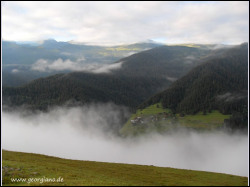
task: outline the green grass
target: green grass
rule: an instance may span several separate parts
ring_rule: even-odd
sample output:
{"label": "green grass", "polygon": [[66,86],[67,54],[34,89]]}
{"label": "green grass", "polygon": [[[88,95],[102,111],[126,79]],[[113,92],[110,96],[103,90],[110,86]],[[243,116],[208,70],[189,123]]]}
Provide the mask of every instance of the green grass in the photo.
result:
{"label": "green grass", "polygon": [[[199,112],[195,115],[187,115],[182,118],[178,117],[178,121],[182,126],[191,127],[201,127],[206,129],[217,128],[215,127],[220,127],[224,121],[224,119],[228,119],[232,116],[230,115],[225,115],[221,114],[218,110],[212,110],[211,113],[207,113],[206,115],[203,115],[203,112]],[[179,114],[176,115],[179,116]]]}
{"label": "green grass", "polygon": [[[142,110],[137,110],[135,114],[132,114],[130,118],[124,125],[120,132],[122,135],[126,136],[130,135],[135,136],[149,132],[158,132],[162,133],[172,129],[184,127],[186,128],[193,129],[201,131],[208,130],[212,130],[217,128],[221,126],[225,119],[229,119],[232,115],[225,115],[221,114],[218,110],[213,110],[205,115],[201,111],[194,115],[186,115],[182,118],[178,113],[174,115],[170,109],[163,109],[160,102],[150,106]],[[156,123],[152,123],[133,125],[132,126],[131,121],[136,117],[148,118],[150,116],[157,116],[160,120]],[[170,114],[166,117],[164,116],[163,112]],[[165,118],[163,121],[162,118]]]}
{"label": "green grass", "polygon": [[[163,109],[160,102],[156,104],[152,105],[142,110],[137,110],[135,114],[132,114],[129,120],[125,123],[123,127],[120,131],[121,134],[126,136],[128,135],[132,135],[137,136],[135,135],[143,134],[149,131],[151,132],[154,131],[159,131],[158,126],[157,127],[154,123],[150,123],[146,125],[136,125],[136,126],[131,124],[131,120],[132,120],[136,117],[142,117],[146,118],[150,116],[155,116],[159,114],[160,113],[166,112],[168,113],[172,113],[170,109]],[[167,128],[168,127],[164,128],[166,130]],[[157,106],[158,104],[158,108]],[[163,130],[162,128],[161,130]]]}
{"label": "green grass", "polygon": [[[225,174],[200,171],[187,170],[150,166],[125,164],[83,161],[64,159],[44,155],[28,153],[16,152],[2,150],[2,165],[5,169],[2,170],[3,180],[3,186],[41,186],[39,185],[46,186],[91,186],[95,185],[100,186],[167,186],[190,186],[188,185],[197,186],[248,186],[248,179],[249,178]],[[33,179],[38,181],[29,183],[25,182],[11,182],[11,177],[26,179],[26,181]],[[64,180],[60,182],[56,182],[59,177]],[[42,178],[44,180],[52,180],[49,182],[45,181],[41,182]],[[55,182],[53,182],[53,178],[55,178]]]}
{"label": "green grass", "polygon": [[[161,105],[161,103],[156,103],[158,104],[155,104],[145,108],[146,109],[141,110],[137,110],[135,114],[132,114],[130,119],[134,119],[132,118],[140,116],[145,117],[155,115],[159,114],[157,113],[161,113],[165,112],[170,113],[168,112],[172,113],[173,112],[169,109],[163,109]],[[158,105],[159,107],[156,106]]]}

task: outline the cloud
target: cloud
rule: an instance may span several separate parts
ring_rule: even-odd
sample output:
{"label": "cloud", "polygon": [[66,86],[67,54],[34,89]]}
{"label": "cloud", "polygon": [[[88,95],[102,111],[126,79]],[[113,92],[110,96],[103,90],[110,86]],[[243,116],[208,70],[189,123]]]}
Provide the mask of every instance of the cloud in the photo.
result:
{"label": "cloud", "polygon": [[[113,70],[118,69],[122,67],[122,63],[124,62],[120,62],[118,63],[109,64],[105,65],[101,65],[101,66],[97,68],[92,70],[93,73],[110,73],[112,69]],[[90,64],[89,66],[91,66]]]}
{"label": "cloud", "polygon": [[196,60],[196,58],[194,56],[190,55],[186,57],[185,58],[185,59],[192,60]]}
{"label": "cloud", "polygon": [[83,57],[85,56],[81,56],[81,57],[77,59],[77,62],[81,62],[87,60]]}
{"label": "cloud", "polygon": [[213,50],[221,49],[226,48],[232,48],[236,46],[234,45],[228,45],[218,44],[212,47],[209,47],[209,46],[206,48]]}
{"label": "cloud", "polygon": [[127,109],[113,104],[95,104],[86,106],[69,108],[65,107],[52,109],[47,112],[29,112],[23,109],[18,110],[11,112],[2,112],[2,148],[8,150],[44,154],[63,158],[107,162],[124,163],[146,165],[153,165],[163,167],[168,167],[207,171],[231,174],[243,176],[248,176],[248,138],[246,135],[232,134],[231,135],[221,131],[216,131],[200,133],[189,131],[180,131],[173,133],[162,135],[154,133],[149,134],[132,138],[123,138],[115,134],[112,129],[119,129],[121,125],[121,118],[128,115]]}
{"label": "cloud", "polygon": [[76,55],[71,53],[65,52],[61,52],[62,55],[73,56],[71,55],[75,56]]}
{"label": "cloud", "polygon": [[233,94],[229,93],[224,93],[226,94],[218,95],[217,98],[220,99],[224,99],[229,97]]}
{"label": "cloud", "polygon": [[85,59],[86,58],[82,57],[75,62],[72,61],[68,59],[64,61],[61,59],[60,58],[52,62],[48,60],[42,59],[37,60],[37,62],[32,65],[31,68],[33,70],[43,72],[62,71],[66,70],[75,71],[85,71],[95,73],[109,73],[112,71],[110,70],[118,69],[122,67],[122,62],[110,64],[94,64],[96,63],[88,64],[82,63]]}
{"label": "cloud", "polygon": [[190,55],[184,58],[185,60],[182,62],[185,64],[191,64],[198,59],[194,57],[195,56]]}
{"label": "cloud", "polygon": [[170,77],[166,76],[166,79],[170,81],[175,81],[179,78],[171,77]]}
{"label": "cloud", "polygon": [[217,99],[222,100],[226,101],[224,102],[229,102],[238,100],[243,99],[248,97],[248,92],[246,91],[238,91],[240,92],[231,93],[227,93],[220,95],[217,96]]}
{"label": "cloud", "polygon": [[10,72],[15,73],[17,73],[21,71],[17,69],[14,69]]}
{"label": "cloud", "polygon": [[168,43],[215,43],[238,44],[249,40],[249,2],[245,1],[219,2],[172,2],[170,1],[156,2],[78,2],[74,1],[62,2],[14,2],[2,2],[2,29],[3,39],[10,40],[39,40],[49,38],[54,38],[59,41],[65,41],[74,40],[80,42],[128,43],[132,43],[149,39],[160,38]]}
{"label": "cloud", "polygon": [[138,52],[132,52],[134,51],[126,53],[125,52],[124,57],[130,56],[137,53]]}

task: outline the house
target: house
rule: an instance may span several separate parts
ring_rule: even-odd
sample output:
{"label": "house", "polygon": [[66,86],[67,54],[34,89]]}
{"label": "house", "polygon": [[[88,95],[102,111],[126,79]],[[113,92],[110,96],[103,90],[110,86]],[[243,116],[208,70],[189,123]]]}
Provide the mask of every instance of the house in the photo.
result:
{"label": "house", "polygon": [[135,117],[134,120],[131,120],[131,124],[133,124],[144,123],[144,120],[143,122],[142,117]]}

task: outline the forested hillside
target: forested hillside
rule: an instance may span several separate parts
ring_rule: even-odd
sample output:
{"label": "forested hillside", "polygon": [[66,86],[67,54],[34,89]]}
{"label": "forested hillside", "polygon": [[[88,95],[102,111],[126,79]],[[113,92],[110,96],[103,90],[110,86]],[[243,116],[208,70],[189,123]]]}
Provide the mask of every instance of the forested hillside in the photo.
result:
{"label": "forested hillside", "polygon": [[123,67],[115,72],[120,75],[131,76],[158,77],[163,77],[169,80],[175,80],[181,77],[191,69],[196,66],[203,63],[212,58],[219,57],[225,51],[229,48],[212,49],[211,46],[203,45],[195,45],[190,47],[186,46],[161,46],[153,48],[153,49],[134,54],[128,57],[122,59],[117,62],[123,62]]}
{"label": "forested hillside", "polygon": [[8,72],[2,72],[2,80],[3,80],[5,81],[2,81],[2,85],[5,86],[11,86],[15,87],[21,85],[23,85],[29,82],[23,77],[19,77],[18,75],[12,74]]}
{"label": "forested hillside", "polygon": [[212,59],[194,68],[187,74],[175,82],[167,89],[153,96],[140,105],[139,108],[144,108],[150,105],[161,101],[163,107],[172,109],[173,113],[181,113],[182,115],[189,114],[194,114],[201,110],[205,114],[213,109],[219,111],[224,114],[234,114],[234,116],[238,116],[238,120],[245,124],[247,123],[248,89],[248,44],[245,43],[222,53],[220,57]]}
{"label": "forested hillside", "polygon": [[83,104],[91,102],[113,102],[117,104],[135,108],[139,103],[143,102],[146,98],[155,93],[158,88],[167,86],[169,82],[163,79],[123,77],[117,77],[106,74],[99,74],[99,75],[88,73],[80,73],[74,72],[74,73],[54,75],[46,78],[39,78],[26,85],[14,88],[15,87],[3,87],[3,103],[12,106],[19,106],[23,104],[29,105],[33,108],[37,108],[43,110],[47,109],[48,106],[56,105],[60,105],[70,100],[79,102]]}
{"label": "forested hillside", "polygon": [[[201,63],[216,56],[222,55],[224,51],[229,50],[225,48],[218,50],[213,50],[203,47],[206,49],[201,49],[197,47],[177,46],[161,46],[138,53],[126,58],[124,58],[116,62],[123,62],[121,68],[114,70],[108,74],[98,74],[82,72],[63,73],[35,80],[28,84],[16,88],[10,87],[3,87],[3,104],[14,106],[19,106],[24,104],[29,105],[33,108],[36,108],[44,110],[49,106],[60,105],[70,100],[76,101],[80,103],[99,102],[113,102],[119,105],[127,106],[134,109],[145,100],[152,95],[165,89],[174,81],[186,73],[192,68]],[[62,46],[66,47],[67,45]]]}

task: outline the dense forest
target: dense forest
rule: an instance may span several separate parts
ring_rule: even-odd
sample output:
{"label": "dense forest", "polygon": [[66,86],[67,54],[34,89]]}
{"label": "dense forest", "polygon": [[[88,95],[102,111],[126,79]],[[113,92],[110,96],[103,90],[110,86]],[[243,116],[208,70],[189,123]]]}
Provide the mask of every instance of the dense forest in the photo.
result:
{"label": "dense forest", "polygon": [[33,108],[44,110],[49,106],[65,104],[64,103],[70,100],[82,103],[99,102],[114,102],[115,104],[127,106],[131,108],[136,108],[137,105],[142,102],[148,97],[158,91],[159,86],[166,87],[170,82],[163,79],[127,77],[118,77],[107,74],[99,74],[98,76],[95,74],[74,72],[67,74],[59,74],[35,80],[28,84],[18,87],[3,87],[3,103],[12,106],[19,106],[24,104],[29,105]]}
{"label": "dense forest", "polygon": [[154,103],[161,102],[163,107],[167,108],[171,108],[174,113],[179,113],[183,116],[186,114],[195,114],[199,111],[203,111],[204,115],[214,109],[219,111],[224,114],[233,114],[232,121],[241,121],[241,124],[247,126],[248,102],[248,44],[246,43],[224,52],[223,52],[219,58],[211,59],[204,63],[192,69],[184,76],[175,82],[167,89],[154,95],[141,104],[138,108],[144,108]]}
{"label": "dense forest", "polygon": [[49,69],[49,71],[39,71],[32,69],[33,65],[40,59],[46,60],[47,64],[50,64],[59,59],[63,61],[69,60],[82,67],[89,64],[111,64],[114,62],[123,62],[122,69],[112,72],[118,76],[136,76],[159,77],[174,81],[183,75],[189,70],[199,64],[203,63],[208,59],[219,55],[223,51],[233,46],[224,46],[220,48],[216,45],[202,45],[192,44],[184,46],[166,46],[156,43],[140,43],[109,47],[72,44],[68,42],[58,42],[52,39],[43,41],[43,43],[27,44],[21,44],[13,42],[5,41],[2,42],[2,71],[4,74],[2,81],[4,86],[20,86],[25,84],[25,82],[19,81],[12,81],[18,77],[26,81],[26,83],[41,77],[45,77],[61,73],[68,73],[73,70],[65,69],[60,70],[56,69]]}
{"label": "dense forest", "polygon": [[2,72],[2,80],[4,79],[4,81],[2,81],[2,87],[3,86],[11,86],[15,87],[20,85],[24,85],[24,84],[28,83],[28,80],[24,78],[26,77],[21,77],[18,75],[13,74],[8,72]]}
{"label": "dense forest", "polygon": [[171,80],[175,80],[179,78],[185,74],[191,69],[196,66],[205,62],[210,59],[215,57],[219,57],[223,52],[227,50],[227,48],[223,48],[214,50],[210,49],[207,45],[202,45],[200,46],[191,47],[185,46],[162,46],[156,47],[150,50],[143,51],[122,59],[116,62],[124,62],[122,68],[114,71],[117,75],[130,76],[156,77],[162,77]]}
{"label": "dense forest", "polygon": [[217,109],[224,114],[235,114],[230,121],[241,121],[245,123],[247,121],[248,79],[248,44],[244,44],[231,48],[223,48],[214,50],[200,47],[174,46],[161,46],[135,54],[120,60],[114,63],[123,62],[122,67],[109,73],[99,73],[99,74],[84,72],[80,72],[62,73],[38,79],[18,87],[13,87],[3,86],[2,91],[3,101],[3,105],[16,106],[26,105],[34,109],[47,110],[49,106],[62,105],[69,101],[80,104],[99,102],[112,102],[119,105],[123,105],[128,107],[133,111],[137,108],[144,108],[154,103],[161,102],[163,107],[171,108],[174,113],[187,114],[194,114],[199,111],[203,111],[204,115],[212,110]]}
{"label": "dense forest", "polygon": [[[122,59],[115,63],[123,62],[121,68],[108,74],[97,74],[82,72],[63,73],[43,78],[36,79],[32,82],[16,88],[7,87],[8,84],[3,84],[3,98],[3,103],[13,106],[19,106],[24,104],[29,105],[34,108],[45,109],[49,106],[60,105],[69,100],[73,100],[81,103],[96,102],[112,102],[130,107],[131,109],[135,109],[139,104],[152,95],[166,88],[174,81],[198,64],[203,63],[206,59],[216,55],[217,56],[227,49],[219,50],[201,49],[197,47],[177,46],[161,46],[138,53]],[[8,83],[12,85],[16,77],[10,76],[5,78],[5,83],[8,79]],[[51,42],[62,49],[65,47],[70,46],[69,44],[65,45]],[[130,47],[139,47],[143,44],[135,44]],[[153,45],[148,45],[149,47]]]}

